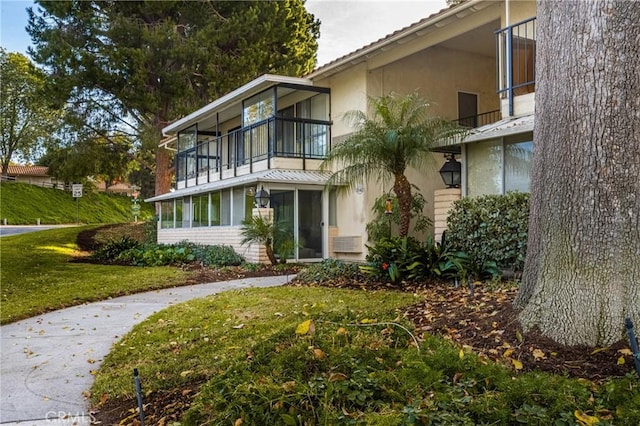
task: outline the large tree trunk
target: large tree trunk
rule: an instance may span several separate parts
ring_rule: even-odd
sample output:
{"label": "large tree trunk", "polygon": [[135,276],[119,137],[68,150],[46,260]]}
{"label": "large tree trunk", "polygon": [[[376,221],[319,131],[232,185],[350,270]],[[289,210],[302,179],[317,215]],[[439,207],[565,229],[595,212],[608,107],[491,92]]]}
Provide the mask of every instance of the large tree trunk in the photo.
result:
{"label": "large tree trunk", "polygon": [[571,1],[539,0],[537,19],[538,35],[536,103],[529,242],[521,289],[515,304],[525,307],[519,318],[525,328],[539,327],[542,333],[561,343],[570,345],[585,344],[591,346],[608,345],[624,337],[624,318],[628,316],[640,324],[640,30],[640,3],[632,1]]}

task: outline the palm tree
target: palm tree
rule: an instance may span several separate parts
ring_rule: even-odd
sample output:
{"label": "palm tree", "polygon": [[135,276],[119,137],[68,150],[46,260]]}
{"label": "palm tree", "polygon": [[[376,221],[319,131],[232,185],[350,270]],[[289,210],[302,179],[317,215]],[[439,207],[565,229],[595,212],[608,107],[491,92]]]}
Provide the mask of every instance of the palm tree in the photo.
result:
{"label": "palm tree", "polygon": [[330,177],[327,184],[351,190],[360,182],[373,178],[380,183],[393,178],[393,190],[398,200],[400,219],[400,236],[404,238],[408,234],[411,215],[412,198],[411,185],[405,174],[407,168],[420,168],[435,164],[431,150],[435,141],[460,134],[463,130],[452,122],[428,114],[429,104],[415,92],[402,98],[393,93],[377,98],[369,97],[371,116],[361,111],[350,111],[345,114],[345,120],[355,128],[355,132],[342,143],[332,148],[321,167],[326,170],[336,163],[344,166]]}
{"label": "palm tree", "polygon": [[250,218],[242,222],[241,234],[243,238],[240,245],[255,243],[265,246],[266,254],[272,265],[278,264],[275,253],[274,248],[279,251],[280,259],[280,263],[286,263],[286,258],[290,251],[289,247],[293,247],[292,243],[293,239],[289,225],[284,221],[274,220],[272,216],[264,217],[261,214]]}

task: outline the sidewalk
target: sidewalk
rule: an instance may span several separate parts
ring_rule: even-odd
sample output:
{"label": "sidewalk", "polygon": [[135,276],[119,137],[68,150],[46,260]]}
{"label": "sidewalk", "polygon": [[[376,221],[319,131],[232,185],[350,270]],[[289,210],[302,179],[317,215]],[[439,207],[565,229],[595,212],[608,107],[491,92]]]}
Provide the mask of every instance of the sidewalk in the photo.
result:
{"label": "sidewalk", "polygon": [[294,277],[279,276],[275,277],[254,278],[174,288],[126,296],[56,311],[0,327],[1,350],[0,367],[0,424],[39,425],[77,425],[90,424],[91,418],[87,401],[83,393],[89,390],[93,381],[91,371],[98,370],[103,358],[109,353],[111,346],[136,325],[152,314],[173,304],[232,289],[275,286],[283,284]]}

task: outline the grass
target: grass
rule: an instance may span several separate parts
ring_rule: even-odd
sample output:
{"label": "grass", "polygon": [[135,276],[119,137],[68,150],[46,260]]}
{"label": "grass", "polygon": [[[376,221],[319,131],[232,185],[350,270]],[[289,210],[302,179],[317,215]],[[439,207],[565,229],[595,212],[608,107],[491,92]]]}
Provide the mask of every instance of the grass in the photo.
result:
{"label": "grass", "polygon": [[102,300],[112,296],[133,293],[152,289],[169,287],[182,284],[189,274],[174,267],[138,268],[134,267],[90,264],[72,262],[81,254],[76,244],[77,233],[90,228],[86,226],[41,231],[33,233],[2,237],[0,250],[0,287],[2,307],[0,314],[0,323],[4,324],[41,313],[90,301]]}
{"label": "grass", "polygon": [[[321,424],[406,425],[411,424],[465,425],[486,424],[596,424],[636,425],[640,423],[640,383],[632,376],[599,384],[542,373],[519,374],[473,354],[469,348],[458,348],[443,339],[427,336],[418,351],[410,334],[398,326],[379,323],[393,322],[405,326],[400,315],[403,308],[419,299],[417,295],[385,291],[367,292],[341,289],[282,287],[228,292],[174,306],[155,314],[136,327],[116,345],[99,370],[92,391],[94,402],[134,398],[131,369],[139,369],[146,395],[194,390],[195,397],[180,424],[304,425]],[[171,400],[160,410],[165,416],[175,407],[175,401]]]}
{"label": "grass", "polygon": [[[88,224],[107,223],[122,223],[134,220],[131,210],[132,201],[128,196],[85,191],[82,197],[76,202],[69,192],[20,183],[8,182],[3,182],[0,186],[0,218],[7,218],[8,224],[13,225],[35,224],[39,218],[42,224],[64,224],[80,222]],[[154,205],[141,202],[141,209],[140,220],[146,220],[154,215]]]}

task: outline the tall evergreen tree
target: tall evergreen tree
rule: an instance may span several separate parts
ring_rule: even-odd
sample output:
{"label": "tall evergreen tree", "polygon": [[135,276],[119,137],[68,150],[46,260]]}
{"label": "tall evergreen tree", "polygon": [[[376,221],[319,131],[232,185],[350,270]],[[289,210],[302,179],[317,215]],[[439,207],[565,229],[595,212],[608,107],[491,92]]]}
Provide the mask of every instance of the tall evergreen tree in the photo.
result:
{"label": "tall evergreen tree", "polygon": [[540,0],[538,4],[538,27],[536,101],[536,118],[528,250],[517,303],[524,308],[520,319],[526,327],[536,326],[546,335],[561,343],[575,345],[605,346],[624,338],[624,317],[640,322],[640,50],[640,3],[621,0],[571,1]]}
{"label": "tall evergreen tree", "polygon": [[304,0],[264,1],[81,1],[42,1],[34,9],[29,9],[29,31],[35,47],[30,53],[48,72],[54,99],[81,113],[87,120],[101,122],[93,130],[103,129],[105,120],[120,131],[142,133],[156,132],[154,138],[142,138],[151,143],[144,148],[156,150],[156,194],[170,190],[169,151],[157,148],[162,126],[264,73],[274,73],[297,76],[311,71],[315,63],[320,24],[304,7]]}

